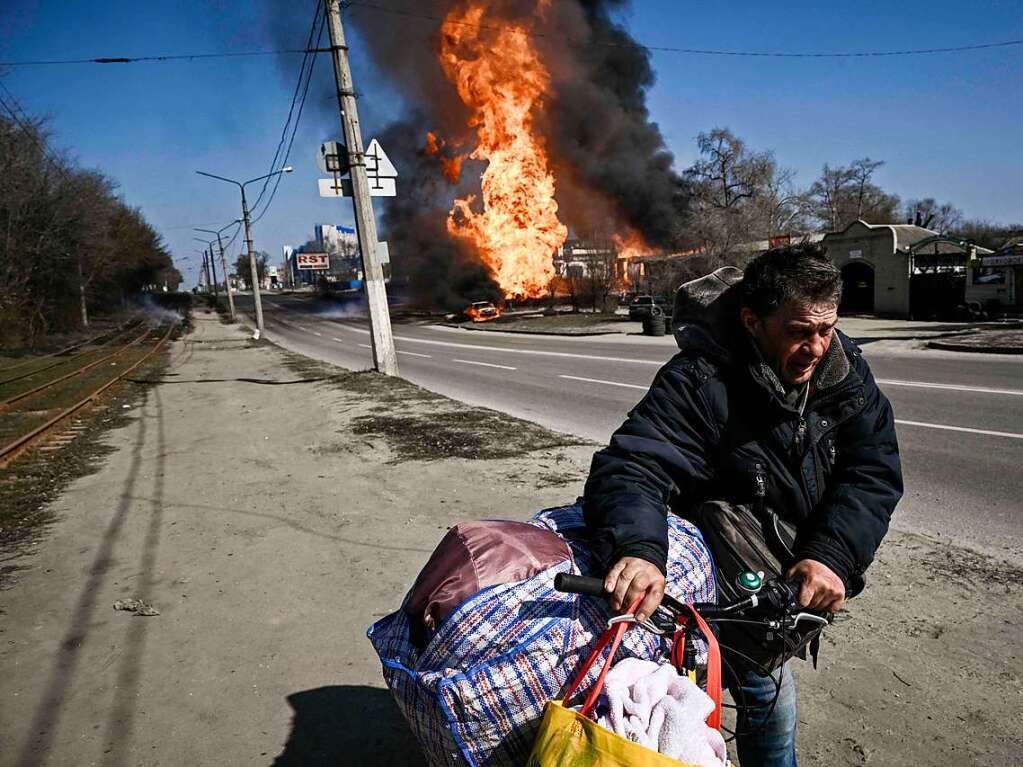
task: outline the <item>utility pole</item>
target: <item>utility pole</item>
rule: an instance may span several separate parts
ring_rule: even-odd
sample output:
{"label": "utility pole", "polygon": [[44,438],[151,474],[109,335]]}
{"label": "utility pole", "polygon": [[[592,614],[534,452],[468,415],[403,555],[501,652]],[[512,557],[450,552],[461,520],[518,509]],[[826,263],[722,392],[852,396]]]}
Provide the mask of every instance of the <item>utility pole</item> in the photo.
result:
{"label": "utility pole", "polygon": [[278,170],[243,182],[217,175],[197,170],[197,174],[234,184],[239,188],[241,195],[244,226],[250,265],[251,280],[257,324],[257,328],[254,338],[258,339],[263,335],[264,329],[263,315],[258,273],[253,246],[247,201],[245,190],[246,185],[285,173],[291,173],[293,169],[291,166],[286,166]]}
{"label": "utility pole", "polygon": [[340,119],[349,156],[357,234],[362,258],[369,312],[374,365],[376,370],[387,375],[398,375],[398,368],[392,333],[382,268],[377,256],[377,231],[367,177],[364,150],[346,44],[340,15],[340,0],[326,0],[325,4],[340,113]]}
{"label": "utility pole", "polygon": [[213,285],[215,300],[215,304],[219,304],[219,299],[218,280],[215,265],[215,261],[212,246],[212,244],[209,244],[209,262],[212,273]]}
{"label": "utility pole", "polygon": [[204,249],[203,254],[203,267],[206,284],[206,289],[205,291],[208,296],[210,290],[210,276],[209,267],[207,259],[207,253]]}
{"label": "utility pole", "polygon": [[262,337],[264,330],[264,324],[257,265],[252,240],[249,215],[244,185],[241,185],[241,194],[246,243],[249,258],[251,279],[257,326],[257,336]]}
{"label": "utility pole", "polygon": [[229,311],[231,319],[235,320],[235,312],[232,289],[230,284],[229,275],[219,230],[217,236],[218,247],[224,275],[225,279],[225,287],[228,297]]}

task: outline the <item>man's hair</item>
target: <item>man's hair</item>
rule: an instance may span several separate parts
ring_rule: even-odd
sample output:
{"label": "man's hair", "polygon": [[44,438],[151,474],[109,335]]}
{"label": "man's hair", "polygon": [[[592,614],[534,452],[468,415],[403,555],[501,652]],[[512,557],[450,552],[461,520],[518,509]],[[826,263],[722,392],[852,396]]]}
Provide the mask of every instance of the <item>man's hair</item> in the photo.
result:
{"label": "man's hair", "polygon": [[840,272],[826,255],[826,250],[817,244],[807,243],[771,249],[754,258],[746,267],[740,285],[742,305],[749,308],[759,316],[764,317],[774,313],[789,301],[807,305],[838,303],[842,292],[842,282]]}

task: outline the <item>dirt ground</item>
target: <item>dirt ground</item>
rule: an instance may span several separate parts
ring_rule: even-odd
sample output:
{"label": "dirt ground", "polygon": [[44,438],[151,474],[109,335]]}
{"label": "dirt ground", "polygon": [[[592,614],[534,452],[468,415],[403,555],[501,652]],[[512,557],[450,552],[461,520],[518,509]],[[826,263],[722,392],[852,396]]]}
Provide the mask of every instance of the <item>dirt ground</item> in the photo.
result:
{"label": "dirt ground", "polygon": [[[39,543],[5,559],[13,574],[0,594],[0,765],[421,764],[417,750],[386,690],[364,629],[394,608],[449,525],[470,518],[526,518],[545,506],[569,502],[579,493],[594,446],[371,374],[351,374],[248,341],[242,330],[200,313],[193,333],[176,343],[161,382],[105,439],[109,452],[96,472],[79,478],[47,506],[53,520]],[[880,552],[868,590],[826,636],[818,672],[799,664],[800,758],[807,765],[1011,765],[1023,760],[1021,569],[915,536],[892,533]],[[120,598],[143,598],[160,613],[146,618],[111,609]]]}

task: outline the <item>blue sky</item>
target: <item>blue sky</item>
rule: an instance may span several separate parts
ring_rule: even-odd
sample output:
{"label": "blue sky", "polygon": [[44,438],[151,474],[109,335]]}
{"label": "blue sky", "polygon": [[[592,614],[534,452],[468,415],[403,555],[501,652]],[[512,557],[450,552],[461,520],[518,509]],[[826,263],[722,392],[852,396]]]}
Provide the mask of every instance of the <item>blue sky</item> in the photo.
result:
{"label": "blue sky", "polygon": [[[648,103],[681,169],[693,161],[695,134],[716,126],[728,126],[754,148],[773,150],[780,164],[796,170],[798,184],[809,184],[825,162],[842,165],[863,156],[887,161],[877,176],[881,185],[905,198],[928,196],[953,202],[970,216],[1005,222],[1023,221],[1023,46],[965,53],[869,59],[768,59],[652,53],[658,79]],[[195,277],[191,226],[219,227],[240,215],[235,188],[194,175],[195,168],[246,179],[266,172],[286,116],[300,60],[295,56],[104,66],[22,67],[0,70],[2,80],[29,113],[48,115],[57,145],[69,148],[83,165],[101,168],[119,182],[126,200],[139,207],[164,236],[191,285]],[[706,3],[675,0],[635,0],[623,16],[636,39],[653,46],[748,50],[829,52],[941,47],[1023,39],[1023,4],[1018,0],[999,2],[761,2]],[[261,3],[201,2],[102,2],[98,0],[4,0],[0,9],[0,61],[265,49],[278,46]],[[278,259],[283,244],[301,244],[317,222],[351,224],[350,203],[317,197],[314,153],[320,142],[340,134],[329,108],[307,105],[291,159],[296,171],[284,179],[271,209],[255,227],[255,244]],[[401,107],[358,51],[366,41],[350,39],[366,141]],[[310,101],[328,101],[326,94],[310,91]],[[316,67],[322,76],[330,70],[323,56]],[[386,0],[390,5],[410,7],[410,0]],[[313,5],[307,0],[289,0],[292,6]],[[418,23],[396,15],[394,24]]]}

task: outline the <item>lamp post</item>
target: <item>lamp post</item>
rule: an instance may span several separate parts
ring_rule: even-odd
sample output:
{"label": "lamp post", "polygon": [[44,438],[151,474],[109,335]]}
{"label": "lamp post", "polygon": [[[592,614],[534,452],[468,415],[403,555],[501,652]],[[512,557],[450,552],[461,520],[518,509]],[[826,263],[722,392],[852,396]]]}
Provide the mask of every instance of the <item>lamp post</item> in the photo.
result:
{"label": "lamp post", "polygon": [[[240,223],[240,220],[236,220],[218,230],[211,230],[195,227],[196,231],[208,233],[216,235],[219,252],[220,257],[225,280],[225,285],[228,298],[230,316],[233,321],[235,318],[235,310],[233,298],[233,293],[228,274],[228,270],[221,238],[221,233],[227,229]],[[212,240],[209,245],[212,247]]]}
{"label": "lamp post", "polygon": [[219,299],[218,280],[215,265],[215,261],[213,256],[212,241],[208,241],[202,238],[194,237],[192,238],[207,245],[208,250],[209,264],[212,270],[213,291],[215,298],[215,304],[219,304]]}
{"label": "lamp post", "polygon": [[258,273],[253,246],[245,188],[249,184],[259,181],[284,173],[290,173],[294,169],[289,165],[281,169],[243,182],[202,171],[196,171],[197,174],[234,184],[239,188],[241,195],[243,220],[250,265],[251,278],[257,325],[256,338],[261,338],[264,328]]}

